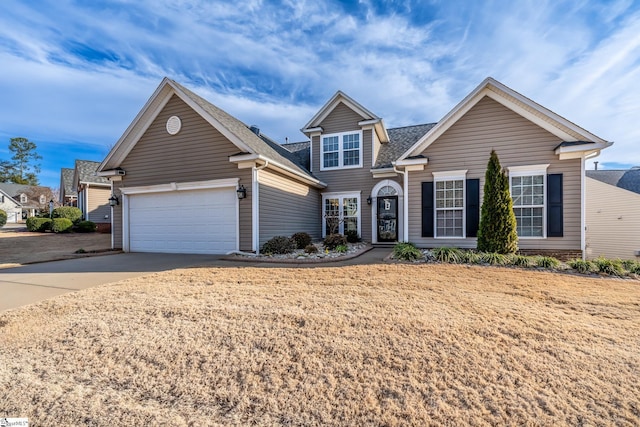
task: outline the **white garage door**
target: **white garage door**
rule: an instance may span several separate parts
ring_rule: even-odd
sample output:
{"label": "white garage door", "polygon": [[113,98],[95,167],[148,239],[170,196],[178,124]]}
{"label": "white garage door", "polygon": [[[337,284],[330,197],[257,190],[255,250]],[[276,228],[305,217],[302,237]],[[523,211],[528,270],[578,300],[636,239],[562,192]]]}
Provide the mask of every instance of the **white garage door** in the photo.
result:
{"label": "white garage door", "polygon": [[129,251],[134,252],[191,253],[196,254],[223,254],[237,249],[237,200],[235,188],[219,188],[215,189],[175,191],[169,192],[130,195],[128,203],[129,243]]}

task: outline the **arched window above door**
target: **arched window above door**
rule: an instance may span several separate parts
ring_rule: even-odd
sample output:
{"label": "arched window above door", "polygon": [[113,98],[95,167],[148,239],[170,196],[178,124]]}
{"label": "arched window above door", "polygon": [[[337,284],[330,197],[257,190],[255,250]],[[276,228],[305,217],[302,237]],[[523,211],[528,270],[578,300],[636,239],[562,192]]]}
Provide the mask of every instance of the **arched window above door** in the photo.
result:
{"label": "arched window above door", "polygon": [[393,187],[388,185],[384,186],[378,191],[377,196],[393,196],[398,194],[397,190]]}

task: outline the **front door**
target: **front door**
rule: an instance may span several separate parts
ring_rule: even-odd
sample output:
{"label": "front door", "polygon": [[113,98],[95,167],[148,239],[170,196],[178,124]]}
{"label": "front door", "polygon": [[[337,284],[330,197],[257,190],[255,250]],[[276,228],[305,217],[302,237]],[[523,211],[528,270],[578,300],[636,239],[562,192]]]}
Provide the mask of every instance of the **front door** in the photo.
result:
{"label": "front door", "polygon": [[377,196],[377,237],[378,242],[390,242],[397,241],[398,196]]}

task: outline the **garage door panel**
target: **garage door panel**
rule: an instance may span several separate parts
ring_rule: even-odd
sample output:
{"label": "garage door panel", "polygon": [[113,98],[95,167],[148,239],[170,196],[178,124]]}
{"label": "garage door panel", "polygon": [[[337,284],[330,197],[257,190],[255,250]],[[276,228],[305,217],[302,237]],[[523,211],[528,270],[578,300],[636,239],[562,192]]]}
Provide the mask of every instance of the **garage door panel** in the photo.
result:
{"label": "garage door panel", "polygon": [[137,194],[129,196],[129,239],[131,251],[139,252],[193,253],[216,254],[226,253],[237,249],[237,202],[235,188],[180,191],[161,193]]}

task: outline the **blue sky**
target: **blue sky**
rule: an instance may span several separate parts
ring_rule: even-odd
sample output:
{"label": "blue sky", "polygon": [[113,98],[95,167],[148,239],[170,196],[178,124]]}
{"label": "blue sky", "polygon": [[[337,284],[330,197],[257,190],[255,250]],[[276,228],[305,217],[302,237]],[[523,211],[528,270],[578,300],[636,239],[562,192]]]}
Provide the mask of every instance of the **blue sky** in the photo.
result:
{"label": "blue sky", "polygon": [[543,0],[341,1],[305,0],[270,1],[124,0],[103,1],[83,0],[1,0],[0,15],[0,159],[9,159],[8,145],[10,137],[25,136],[37,143],[42,158],[41,184],[58,187],[60,167],[72,167],[75,159],[102,160],[165,76],[171,77],[246,123],[258,125],[264,133],[281,142],[304,140],[299,130],[338,88],[384,119],[388,128],[437,121],[488,75],[614,144],[599,157],[600,167],[613,168],[640,165],[640,2],[631,0],[609,1],[547,1]]}

